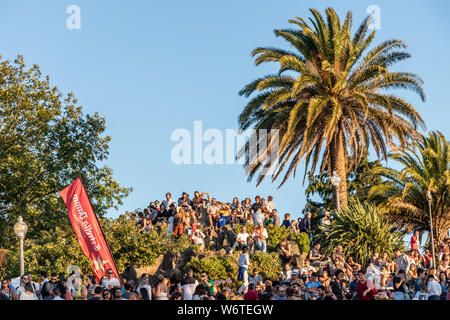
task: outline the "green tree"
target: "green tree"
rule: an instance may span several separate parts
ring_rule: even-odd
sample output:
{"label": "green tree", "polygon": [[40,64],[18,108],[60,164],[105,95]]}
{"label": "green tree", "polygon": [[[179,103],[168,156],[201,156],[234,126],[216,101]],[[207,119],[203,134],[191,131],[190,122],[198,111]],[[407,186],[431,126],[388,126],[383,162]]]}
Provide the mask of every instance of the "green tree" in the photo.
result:
{"label": "green tree", "polygon": [[[273,182],[284,172],[280,186],[294,173],[301,159],[305,159],[305,175],[313,176],[320,161],[320,172],[327,167],[330,174],[334,171],[343,179],[338,191],[342,209],[347,206],[347,173],[356,166],[366,150],[372,146],[379,157],[387,157],[387,146],[396,141],[401,145],[407,145],[409,138],[417,136],[417,127],[424,124],[421,117],[411,104],[396,95],[390,94],[388,90],[400,88],[415,91],[423,101],[425,97],[422,87],[423,81],[414,73],[391,71],[391,66],[410,57],[403,49],[407,46],[399,39],[385,41],[369,50],[375,35],[375,31],[369,32],[369,16],[364,20],[355,33],[351,36],[352,13],[348,12],[342,24],[333,8],[327,8],[325,18],[318,11],[311,9],[312,16],[309,23],[298,17],[290,21],[296,28],[275,30],[275,35],[284,39],[293,47],[293,51],[270,47],[260,47],[253,50],[256,65],[269,62],[279,63],[279,73],[264,76],[251,82],[240,91],[240,95],[248,97],[255,93],[239,116],[240,129],[277,129],[280,142],[276,150],[277,135],[270,136],[266,144],[259,144],[258,156],[254,157],[248,152],[248,143],[237,156],[245,158],[244,166],[250,181],[256,174],[258,185],[271,169],[275,169],[272,178]],[[271,157],[264,156],[277,151],[279,162],[273,165]]]}
{"label": "green tree", "polygon": [[[325,211],[333,212],[334,207],[333,194],[333,187],[331,184],[327,169],[325,168],[323,172],[311,178],[305,192],[307,203],[303,212],[310,211],[312,215],[312,222],[313,237],[321,231],[318,227],[323,216]],[[350,171],[347,175],[347,184],[349,196],[357,198],[361,201],[369,200],[368,194],[371,187],[382,183],[382,178],[378,176],[368,174],[372,168],[380,166],[380,160],[369,161],[367,151],[362,157],[357,167]],[[379,203],[383,199],[371,197],[371,200]]]}
{"label": "green tree", "polygon": [[421,232],[430,230],[430,222],[426,192],[430,191],[432,198],[431,203],[434,234],[436,247],[444,238],[450,228],[450,145],[442,133],[436,131],[422,137],[422,142],[417,142],[415,146],[396,151],[389,156],[404,167],[400,170],[378,166],[374,168],[369,174],[385,178],[384,183],[372,187],[369,196],[374,197],[383,197],[384,202],[381,206],[387,213],[390,220],[406,232],[417,230]]}
{"label": "green tree", "polygon": [[132,189],[120,186],[113,178],[112,170],[106,166],[99,166],[99,163],[107,159],[110,137],[105,135],[105,120],[96,113],[92,115],[84,114],[72,93],[64,97],[57,87],[52,87],[48,76],[43,78],[37,64],[27,68],[22,57],[18,56],[14,61],[0,60],[0,235],[0,247],[7,248],[17,242],[11,229],[20,214],[29,225],[28,238],[37,238],[45,231],[54,230],[58,227],[70,226],[65,205],[57,193],[80,176],[86,187],[96,214],[101,217],[111,208],[117,208]]}
{"label": "green tree", "polygon": [[365,267],[374,251],[381,252],[387,251],[390,255],[395,247],[402,247],[402,233],[394,230],[392,225],[375,205],[367,202],[361,202],[354,198],[350,198],[348,207],[335,214],[334,222],[324,228],[324,232],[320,234],[319,240],[325,253],[331,254],[338,245],[342,245],[345,256],[352,256],[356,262],[360,264]]}

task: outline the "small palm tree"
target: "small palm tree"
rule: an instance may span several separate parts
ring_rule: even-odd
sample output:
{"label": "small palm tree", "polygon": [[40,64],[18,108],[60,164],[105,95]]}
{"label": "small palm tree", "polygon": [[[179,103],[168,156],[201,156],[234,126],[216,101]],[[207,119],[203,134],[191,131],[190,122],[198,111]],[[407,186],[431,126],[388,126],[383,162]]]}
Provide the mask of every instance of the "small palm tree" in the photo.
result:
{"label": "small palm tree", "polygon": [[350,198],[350,203],[348,207],[335,214],[333,222],[329,226],[324,226],[323,231],[318,237],[323,246],[325,252],[331,254],[337,246],[341,245],[346,256],[351,256],[355,261],[365,267],[374,252],[386,252],[391,253],[395,247],[402,247],[402,232],[394,231],[392,226],[379,209],[373,204],[366,202],[361,202],[355,198]]}
{"label": "small palm tree", "polygon": [[[257,174],[258,185],[271,169],[275,169],[271,181],[276,180],[285,171],[280,187],[296,169],[301,159],[306,161],[305,178],[308,173],[312,178],[321,157],[320,171],[327,167],[330,174],[336,170],[342,181],[338,190],[341,207],[347,207],[347,172],[358,163],[365,151],[372,145],[379,157],[387,157],[387,148],[395,139],[404,146],[411,137],[417,136],[417,126],[424,125],[422,118],[412,105],[400,97],[387,93],[391,89],[409,89],[418,93],[421,99],[425,99],[421,79],[413,73],[390,71],[391,66],[410,57],[403,49],[407,47],[402,40],[395,39],[385,41],[369,50],[376,31],[369,32],[369,16],[364,20],[355,33],[351,36],[352,13],[348,12],[343,24],[333,8],[327,8],[325,18],[315,9],[310,10],[313,16],[308,23],[300,17],[290,21],[296,28],[275,30],[275,35],[283,38],[293,47],[292,51],[269,47],[255,48],[252,53],[256,65],[269,62],[279,63],[279,73],[264,76],[251,82],[240,91],[240,95],[248,97],[255,93],[239,116],[240,129],[278,129],[280,141],[278,151],[279,163],[272,167],[271,159],[264,156],[274,150],[277,137],[270,137],[266,147],[259,148],[257,157],[248,157],[248,152],[242,149],[238,156],[245,158],[244,166],[250,181]],[[347,156],[352,161],[347,163]]]}
{"label": "small palm tree", "polygon": [[389,157],[403,164],[403,169],[397,170],[391,168],[375,167],[369,175],[378,175],[386,179],[384,183],[373,186],[369,192],[369,197],[378,197],[382,196],[385,200],[382,206],[389,215],[390,219],[406,231],[418,230],[422,232],[431,230],[426,192],[430,191],[432,198],[431,202],[433,225],[435,240],[435,246],[443,240],[450,227],[450,145],[441,132],[437,131],[430,133],[428,137],[423,136],[423,142],[418,142],[415,147],[409,147],[394,153]]}

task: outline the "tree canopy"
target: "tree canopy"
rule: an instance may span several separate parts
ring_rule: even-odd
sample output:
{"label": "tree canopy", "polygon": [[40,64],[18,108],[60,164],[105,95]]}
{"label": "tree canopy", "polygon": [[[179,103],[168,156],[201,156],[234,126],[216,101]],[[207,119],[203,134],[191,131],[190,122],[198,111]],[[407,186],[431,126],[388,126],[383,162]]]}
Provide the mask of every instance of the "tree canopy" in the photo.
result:
{"label": "tree canopy", "polygon": [[122,203],[122,199],[127,196],[131,189],[123,187],[113,178],[113,171],[108,167],[99,164],[108,158],[108,144],[111,138],[105,135],[105,119],[96,113],[92,115],[83,113],[82,107],[78,105],[73,93],[64,96],[57,88],[51,86],[49,76],[43,77],[37,64],[27,68],[22,56],[18,56],[14,61],[0,60],[0,235],[0,247],[5,248],[16,242],[12,227],[20,214],[30,227],[28,237],[38,237],[42,231],[70,225],[66,208],[58,193],[77,178],[81,177],[86,187],[96,214],[101,217],[111,208],[115,208]]}

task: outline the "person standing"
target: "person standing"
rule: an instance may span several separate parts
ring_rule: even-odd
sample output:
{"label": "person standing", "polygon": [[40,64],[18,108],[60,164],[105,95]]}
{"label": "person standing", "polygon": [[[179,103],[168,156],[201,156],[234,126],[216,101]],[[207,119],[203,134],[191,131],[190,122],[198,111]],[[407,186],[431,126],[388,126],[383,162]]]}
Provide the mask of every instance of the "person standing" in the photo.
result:
{"label": "person standing", "polygon": [[181,287],[183,294],[183,299],[186,300],[191,300],[193,299],[194,291],[198,284],[198,281],[193,278],[193,270],[189,269],[187,273],[185,278],[181,281]]}
{"label": "person standing", "polygon": [[254,230],[252,237],[254,238],[256,247],[255,250],[259,250],[263,252],[264,253],[266,253],[267,247],[266,239],[268,238],[268,234],[262,223],[260,223]]}
{"label": "person standing", "polygon": [[401,270],[405,271],[405,273],[409,272],[410,262],[410,261],[409,257],[405,254],[401,252],[399,248],[395,248],[394,251],[395,258],[394,260],[396,264],[397,268],[397,270]]}
{"label": "person standing", "polygon": [[271,215],[272,219],[272,223],[273,225],[278,227],[279,225],[280,227],[280,217],[278,216],[277,211],[276,209],[273,209]]}
{"label": "person standing", "polygon": [[433,274],[429,274],[427,278],[427,284],[428,300],[440,300],[440,297],[442,293],[442,289],[440,284],[437,280]]}
{"label": "person standing", "polygon": [[115,287],[121,287],[120,282],[115,276],[114,278],[114,273],[112,269],[111,268],[107,270],[107,275],[106,279],[103,280],[102,284],[105,289],[112,289]]}
{"label": "person standing", "polygon": [[411,250],[415,250],[419,251],[420,246],[419,241],[419,232],[420,231],[416,230],[411,238],[410,242]]}
{"label": "person standing", "polygon": [[8,279],[3,279],[2,281],[2,285],[0,290],[0,294],[2,294],[9,300],[16,300],[16,295],[14,289],[10,287],[10,280]]}
{"label": "person standing", "polygon": [[307,211],[304,218],[302,220],[299,227],[300,231],[300,232],[304,232],[307,233],[310,241],[310,244],[312,244],[312,240],[311,225],[311,212]]}
{"label": "person standing", "polygon": [[177,205],[176,201],[171,198],[171,193],[167,192],[169,193],[166,193],[166,200],[164,200],[163,199],[162,204],[164,204],[165,208],[170,208],[172,204],[173,205],[176,207]]}
{"label": "person standing", "polygon": [[284,226],[285,228],[289,228],[291,224],[291,215],[288,213],[287,212],[284,216],[284,220],[282,222],[281,226]]}
{"label": "person standing", "polygon": [[157,300],[169,300],[168,298],[169,292],[168,283],[169,285],[169,280],[166,276],[160,275],[159,274],[158,279],[159,282],[156,289],[156,296]]}
{"label": "person standing", "polygon": [[34,289],[30,282],[26,282],[23,287],[23,289],[20,293],[19,296],[19,300],[38,300],[38,299],[34,291]]}
{"label": "person standing", "polygon": [[239,257],[238,262],[239,267],[238,276],[238,281],[243,281],[243,283],[246,287],[248,284],[248,270],[250,263],[249,255],[249,251],[248,247],[244,247],[242,255]]}
{"label": "person standing", "polygon": [[262,210],[261,208],[257,208],[255,214],[253,216],[253,221],[254,225],[259,225],[260,223],[264,224],[265,218],[264,213],[263,215]]}

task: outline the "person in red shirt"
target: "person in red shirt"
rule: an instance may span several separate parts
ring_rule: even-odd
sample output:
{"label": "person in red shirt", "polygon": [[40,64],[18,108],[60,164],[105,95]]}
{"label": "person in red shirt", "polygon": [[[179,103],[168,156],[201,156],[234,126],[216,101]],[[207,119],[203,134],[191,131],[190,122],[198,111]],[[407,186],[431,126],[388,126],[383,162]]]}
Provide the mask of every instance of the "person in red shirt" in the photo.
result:
{"label": "person in red shirt", "polygon": [[259,300],[259,298],[257,292],[255,290],[255,285],[254,283],[250,283],[248,287],[248,291],[244,294],[244,300]]}
{"label": "person in red shirt", "polygon": [[419,251],[419,231],[416,230],[411,238],[410,242],[411,250],[415,250]]}

